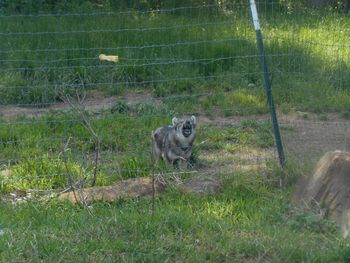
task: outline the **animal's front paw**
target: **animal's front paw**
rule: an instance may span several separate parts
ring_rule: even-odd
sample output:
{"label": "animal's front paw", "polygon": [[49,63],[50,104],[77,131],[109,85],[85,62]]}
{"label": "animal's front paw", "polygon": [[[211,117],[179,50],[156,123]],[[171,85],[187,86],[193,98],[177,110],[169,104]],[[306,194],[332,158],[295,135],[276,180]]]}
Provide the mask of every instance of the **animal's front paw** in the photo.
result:
{"label": "animal's front paw", "polygon": [[187,160],[185,159],[178,159],[174,161],[174,168],[180,170],[187,170],[189,168],[189,164]]}

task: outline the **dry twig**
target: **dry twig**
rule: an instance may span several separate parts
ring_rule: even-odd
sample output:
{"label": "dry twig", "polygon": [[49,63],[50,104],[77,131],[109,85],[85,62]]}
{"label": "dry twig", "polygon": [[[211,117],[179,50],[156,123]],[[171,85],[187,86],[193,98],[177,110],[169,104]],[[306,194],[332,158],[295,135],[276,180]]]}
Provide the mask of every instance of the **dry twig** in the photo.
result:
{"label": "dry twig", "polygon": [[[86,93],[84,88],[82,96],[77,89],[75,93],[76,95],[76,103],[73,102],[71,98],[68,94],[63,94],[62,99],[68,103],[74,111],[76,111],[79,115],[82,121],[83,126],[88,130],[92,138],[93,138],[95,154],[93,169],[93,176],[91,186],[95,186],[96,183],[99,164],[100,154],[100,146],[101,142],[99,137],[93,128],[90,121],[85,109],[84,102],[86,97]],[[84,83],[81,79],[82,86],[84,87]]]}

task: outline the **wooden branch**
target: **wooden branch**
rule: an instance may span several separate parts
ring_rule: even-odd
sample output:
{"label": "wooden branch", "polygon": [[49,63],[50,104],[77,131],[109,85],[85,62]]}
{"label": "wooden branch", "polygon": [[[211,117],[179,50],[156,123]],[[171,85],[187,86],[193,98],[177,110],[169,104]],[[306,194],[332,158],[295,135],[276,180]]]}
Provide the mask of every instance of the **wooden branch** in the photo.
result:
{"label": "wooden branch", "polygon": [[[93,176],[91,186],[95,186],[97,180],[97,176],[99,164],[100,154],[100,144],[101,144],[99,136],[98,136],[93,128],[89,119],[86,113],[84,103],[86,96],[85,88],[82,97],[76,89],[76,98],[77,104],[73,103],[69,95],[65,93],[63,100],[67,101],[68,103],[72,108],[74,110],[78,113],[82,121],[83,126],[88,130],[93,139],[94,145],[95,154],[93,170]],[[82,81],[82,86],[84,86],[84,84]]]}

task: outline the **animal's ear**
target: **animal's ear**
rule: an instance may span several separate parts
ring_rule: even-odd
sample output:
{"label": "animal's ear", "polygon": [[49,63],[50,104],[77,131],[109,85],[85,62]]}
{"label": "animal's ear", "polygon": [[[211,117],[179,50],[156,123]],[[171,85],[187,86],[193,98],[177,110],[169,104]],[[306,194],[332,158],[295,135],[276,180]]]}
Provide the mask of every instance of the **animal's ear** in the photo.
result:
{"label": "animal's ear", "polygon": [[195,126],[196,123],[196,118],[193,114],[191,117],[191,120]]}
{"label": "animal's ear", "polygon": [[173,116],[172,123],[173,126],[176,125],[177,121],[178,123],[178,118],[174,117]]}

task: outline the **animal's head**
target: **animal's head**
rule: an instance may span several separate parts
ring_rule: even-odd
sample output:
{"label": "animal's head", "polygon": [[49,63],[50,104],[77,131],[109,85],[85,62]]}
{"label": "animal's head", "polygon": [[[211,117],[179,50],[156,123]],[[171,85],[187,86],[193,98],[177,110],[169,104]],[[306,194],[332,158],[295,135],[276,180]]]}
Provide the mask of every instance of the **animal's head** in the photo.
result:
{"label": "animal's head", "polygon": [[188,138],[192,136],[194,136],[195,132],[196,122],[196,117],[192,115],[191,118],[187,119],[179,119],[175,117],[172,120],[173,127],[174,127],[178,134],[180,134],[186,138]]}

